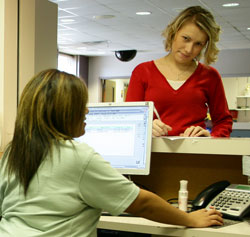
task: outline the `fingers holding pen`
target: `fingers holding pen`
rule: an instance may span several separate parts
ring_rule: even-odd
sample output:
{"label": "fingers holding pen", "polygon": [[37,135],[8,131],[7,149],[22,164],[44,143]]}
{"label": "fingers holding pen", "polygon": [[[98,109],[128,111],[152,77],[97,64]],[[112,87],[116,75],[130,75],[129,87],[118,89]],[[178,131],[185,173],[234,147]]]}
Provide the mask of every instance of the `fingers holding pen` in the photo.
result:
{"label": "fingers holding pen", "polygon": [[171,131],[172,129],[172,127],[164,123],[160,120],[159,119],[155,119],[153,122],[153,131],[152,129],[153,136],[159,137],[160,136],[164,136],[168,135],[168,131]]}

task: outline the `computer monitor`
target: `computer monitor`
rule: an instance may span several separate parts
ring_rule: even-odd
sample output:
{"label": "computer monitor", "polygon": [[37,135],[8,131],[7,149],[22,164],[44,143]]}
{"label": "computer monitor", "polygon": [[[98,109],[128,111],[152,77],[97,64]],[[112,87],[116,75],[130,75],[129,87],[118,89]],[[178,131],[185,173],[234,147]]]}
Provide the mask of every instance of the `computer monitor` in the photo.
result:
{"label": "computer monitor", "polygon": [[92,103],[88,104],[89,113],[86,116],[86,121],[85,134],[82,136],[74,139],[77,141],[86,143],[95,149],[106,160],[110,162],[111,166],[117,169],[121,173],[127,175],[148,175],[150,171],[151,143],[152,139],[153,104],[153,102],[132,102],[110,103],[104,102],[106,103]]}

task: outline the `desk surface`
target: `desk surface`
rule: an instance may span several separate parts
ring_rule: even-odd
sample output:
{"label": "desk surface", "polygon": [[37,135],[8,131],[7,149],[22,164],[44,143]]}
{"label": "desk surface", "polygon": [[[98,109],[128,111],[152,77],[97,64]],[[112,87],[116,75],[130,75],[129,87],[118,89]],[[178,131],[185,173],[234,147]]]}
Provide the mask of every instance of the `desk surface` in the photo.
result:
{"label": "desk surface", "polygon": [[167,137],[157,137],[159,138],[154,137],[152,141],[152,152],[172,153],[205,154],[230,155],[250,155],[250,138],[213,138],[201,137],[195,138]]}
{"label": "desk surface", "polygon": [[243,237],[250,236],[250,222],[248,221],[241,222],[236,224],[218,228],[187,228],[182,226],[163,224],[142,218],[136,217],[125,217],[105,216],[101,216],[98,226],[98,228],[103,229],[115,230],[142,233],[146,233],[156,235],[164,236],[200,237]]}

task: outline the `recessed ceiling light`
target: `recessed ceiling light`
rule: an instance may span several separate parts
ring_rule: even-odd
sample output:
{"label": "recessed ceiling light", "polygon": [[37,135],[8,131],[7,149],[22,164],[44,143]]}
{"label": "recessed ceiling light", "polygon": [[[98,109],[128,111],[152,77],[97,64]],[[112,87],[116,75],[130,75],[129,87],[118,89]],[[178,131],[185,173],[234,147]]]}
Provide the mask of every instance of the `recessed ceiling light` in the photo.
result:
{"label": "recessed ceiling light", "polygon": [[234,7],[239,6],[239,3],[226,3],[221,6],[225,7]]}
{"label": "recessed ceiling light", "polygon": [[100,55],[105,54],[107,54],[103,51],[97,51],[96,53]]}
{"label": "recessed ceiling light", "polygon": [[53,2],[61,2],[68,1],[70,0],[50,0]]}
{"label": "recessed ceiling light", "polygon": [[63,46],[59,45],[59,49],[66,49],[70,47],[67,46]]}
{"label": "recessed ceiling light", "polygon": [[110,19],[116,17],[113,15],[97,15],[92,17],[95,19],[99,19],[97,20],[102,19]]}
{"label": "recessed ceiling light", "polygon": [[141,12],[136,12],[137,15],[148,15],[153,14],[151,12],[147,11],[143,11]]}
{"label": "recessed ceiling light", "polygon": [[247,30],[250,30],[250,27],[248,27]]}
{"label": "recessed ceiling light", "polygon": [[86,47],[79,47],[76,49],[82,50],[86,50],[88,48]]}
{"label": "recessed ceiling light", "polygon": [[66,44],[70,42],[66,40],[60,40],[59,38],[58,43],[61,44]]}
{"label": "recessed ceiling light", "polygon": [[174,11],[179,13],[185,9],[186,8],[173,8],[173,12]]}
{"label": "recessed ceiling light", "polygon": [[75,20],[73,19],[60,19],[60,22],[66,23],[75,22]]}

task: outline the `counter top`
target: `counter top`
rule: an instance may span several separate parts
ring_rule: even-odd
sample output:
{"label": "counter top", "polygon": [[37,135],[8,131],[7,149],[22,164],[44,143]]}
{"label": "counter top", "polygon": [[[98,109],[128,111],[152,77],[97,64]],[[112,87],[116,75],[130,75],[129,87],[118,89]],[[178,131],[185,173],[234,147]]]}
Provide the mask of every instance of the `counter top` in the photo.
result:
{"label": "counter top", "polygon": [[137,217],[131,217],[101,216],[100,220],[98,224],[98,228],[105,229],[123,231],[137,232],[141,233],[145,233],[164,236],[169,236],[202,237],[236,237],[234,236],[240,237],[244,237],[249,236],[250,230],[250,222],[246,221],[231,225],[223,227],[197,228],[188,228],[181,226],[165,224],[160,223],[148,220],[143,218]]}
{"label": "counter top", "polygon": [[195,138],[193,137],[189,137],[185,138],[181,137],[154,137],[152,140],[152,152],[173,153],[201,154],[206,154],[229,155],[250,155],[250,138],[222,138],[200,137]]}

